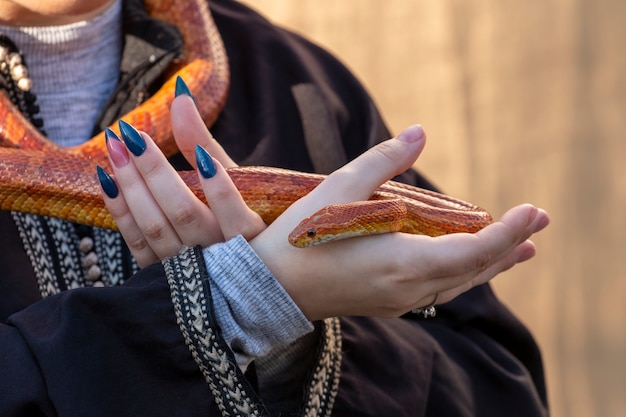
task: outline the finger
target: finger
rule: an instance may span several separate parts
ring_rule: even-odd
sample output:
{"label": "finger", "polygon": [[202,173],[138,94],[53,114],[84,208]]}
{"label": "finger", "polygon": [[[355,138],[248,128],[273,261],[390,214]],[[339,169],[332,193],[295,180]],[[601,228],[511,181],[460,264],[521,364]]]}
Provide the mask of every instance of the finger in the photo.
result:
{"label": "finger", "polygon": [[205,149],[197,144],[196,149],[196,160],[198,167],[199,176],[206,198],[226,240],[241,234],[245,239],[250,240],[267,227],[261,217],[247,206],[240,193],[227,173],[222,166],[219,161],[213,159]]}
{"label": "finger", "polygon": [[[515,266],[516,264],[524,262],[535,255],[535,247],[533,242],[529,240],[519,245],[516,249],[504,258],[497,262],[478,274],[473,276],[469,279],[463,279],[461,284],[445,290],[439,291],[434,287],[430,291],[434,293],[439,293],[438,304],[442,304],[451,300],[475,287],[486,283],[503,272]],[[415,304],[421,306],[425,305],[424,301],[427,297],[424,298]]]}
{"label": "finger", "polygon": [[331,174],[320,189],[320,193],[328,193],[329,189],[337,191],[331,193],[334,197],[341,196],[345,201],[364,200],[370,197],[376,188],[386,181],[410,168],[421,152],[425,144],[426,136],[423,128],[419,125],[414,125],[407,128],[395,138],[383,142],[371,148],[354,160]]}
{"label": "finger", "polygon": [[138,170],[159,207],[166,217],[183,244],[188,245],[200,245],[205,246],[223,240],[218,224],[210,209],[194,195],[149,136],[142,132],[137,132],[132,126],[127,125],[131,130],[126,129],[124,139],[127,144],[132,140],[144,141],[145,151],[140,155],[132,158]]}
{"label": "finger", "polygon": [[432,239],[436,244],[447,246],[442,252],[443,246],[423,255],[429,261],[421,270],[430,281],[426,284],[427,294],[441,293],[440,301],[445,302],[477,285],[484,283],[517,264],[533,257],[535,253],[535,246],[528,238],[548,225],[549,219],[546,212],[529,205],[521,205],[510,210],[503,216],[501,221],[489,226],[474,235],[462,234],[444,236]]}
{"label": "finger", "polygon": [[[107,146],[114,173],[122,195],[128,208],[138,228],[145,238],[147,243],[154,251],[158,255],[164,252],[174,251],[182,245],[164,213],[161,209],[134,163],[136,159],[131,160],[130,154],[115,134],[107,129]],[[131,149],[136,153],[143,153],[146,149],[146,141],[139,141],[135,140],[131,145]]]}
{"label": "finger", "polygon": [[225,167],[233,167],[237,165],[230,157],[219,143],[215,139],[207,128],[198,111],[193,98],[188,89],[180,77],[177,80],[177,92],[180,94],[174,99],[170,110],[172,129],[178,147],[181,152],[189,163],[196,167],[195,152],[196,145],[200,145],[206,150]]}
{"label": "finger", "polygon": [[398,137],[381,143],[370,149],[346,165],[331,174],[305,198],[298,201],[277,219],[276,227],[288,226],[293,228],[302,220],[327,205],[346,203],[356,201],[367,200],[376,189],[383,183],[411,167],[424,147],[426,137],[422,127],[418,125],[407,127]]}
{"label": "finger", "polygon": [[159,259],[147,242],[144,235],[135,221],[133,216],[123,196],[111,175],[107,173],[104,169],[98,166],[97,173],[101,186],[103,199],[106,206],[116,223],[131,253],[140,267],[146,266],[159,260]]}
{"label": "finger", "polygon": [[177,253],[182,245],[206,245],[222,240],[221,233],[208,207],[195,197],[169,163],[148,135],[139,132],[126,123],[120,122],[120,129],[124,140],[131,153],[132,162],[116,170],[116,176],[129,207],[139,227],[144,234],[148,242],[160,259]]}
{"label": "finger", "polygon": [[[529,260],[535,256],[536,250],[535,243],[528,239],[518,245],[510,252],[473,277],[469,282],[462,286],[460,293],[468,290],[474,286],[485,283],[501,273],[511,268],[517,264],[525,262]],[[549,223],[549,217],[545,211],[538,209],[536,218],[530,222],[530,226],[532,233],[536,233],[544,229]]]}
{"label": "finger", "polygon": [[520,205],[508,211],[500,221],[491,224],[475,234],[458,233],[438,237],[433,239],[433,244],[428,246],[428,253],[423,254],[428,261],[428,268],[424,273],[432,278],[457,276],[483,270],[507,255],[538,230],[537,225],[543,225],[545,212],[530,205]]}

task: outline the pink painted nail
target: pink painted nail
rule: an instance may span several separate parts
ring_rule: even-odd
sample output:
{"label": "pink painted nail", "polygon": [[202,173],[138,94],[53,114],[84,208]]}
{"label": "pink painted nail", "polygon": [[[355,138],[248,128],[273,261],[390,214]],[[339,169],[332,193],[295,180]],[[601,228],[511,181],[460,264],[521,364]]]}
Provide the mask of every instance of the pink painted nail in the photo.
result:
{"label": "pink painted nail", "polygon": [[111,129],[107,128],[105,132],[106,143],[110,158],[116,167],[120,168],[125,166],[129,161],[129,156],[127,151],[125,147],[117,135]]}
{"label": "pink painted nail", "polygon": [[421,125],[411,125],[402,131],[396,138],[398,140],[407,143],[413,143],[419,141],[425,137],[425,133]]}

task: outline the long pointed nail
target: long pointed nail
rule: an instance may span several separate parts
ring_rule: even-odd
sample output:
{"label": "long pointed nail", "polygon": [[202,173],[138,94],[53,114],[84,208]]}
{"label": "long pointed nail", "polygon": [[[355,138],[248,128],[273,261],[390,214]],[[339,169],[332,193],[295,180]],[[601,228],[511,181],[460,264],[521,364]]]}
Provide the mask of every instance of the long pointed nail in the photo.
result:
{"label": "long pointed nail", "polygon": [[107,142],[110,140],[116,140],[120,141],[120,139],[119,137],[114,131],[107,127],[106,129],[105,127],[105,138]]}
{"label": "long pointed nail", "polygon": [[175,91],[175,97],[177,97],[181,95],[185,95],[190,96],[196,105],[196,101],[194,96],[193,95],[185,82],[182,77],[178,76],[177,76],[176,80]]}
{"label": "long pointed nail", "polygon": [[119,120],[118,124],[119,124],[121,134],[125,144],[130,151],[136,156],[141,156],[146,149],[146,144],[145,140],[141,137],[140,133],[131,125],[123,120]]}
{"label": "long pointed nail", "polygon": [[215,164],[211,156],[204,148],[199,145],[196,145],[196,153],[195,151],[196,158],[196,162],[200,173],[204,178],[208,179],[214,177],[217,171]]}
{"label": "long pointed nail", "polygon": [[103,190],[109,198],[115,198],[119,195],[119,190],[114,180],[103,168],[98,165],[97,168],[97,175],[100,183]]}
{"label": "long pointed nail", "polygon": [[111,129],[107,128],[105,131],[106,144],[111,160],[116,167],[120,168],[128,164],[129,160],[129,156],[126,149],[117,135]]}

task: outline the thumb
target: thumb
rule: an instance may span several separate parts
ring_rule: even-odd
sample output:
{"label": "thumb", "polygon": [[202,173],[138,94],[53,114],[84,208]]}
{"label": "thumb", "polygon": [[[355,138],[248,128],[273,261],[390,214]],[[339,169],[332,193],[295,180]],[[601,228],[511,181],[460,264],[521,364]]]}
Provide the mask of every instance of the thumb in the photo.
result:
{"label": "thumb", "polygon": [[397,137],[383,142],[371,148],[352,161],[332,173],[305,197],[297,201],[271,225],[275,228],[283,225],[290,231],[304,218],[309,216],[325,206],[367,200],[380,185],[411,167],[421,152],[425,144],[425,134],[421,126],[414,125],[407,128]]}
{"label": "thumb", "polygon": [[411,167],[425,146],[426,135],[421,125],[413,125],[408,127],[395,138],[383,142],[371,148],[349,163],[331,174],[318,188],[326,193],[325,187],[331,187],[336,191],[331,194],[344,196],[346,201],[337,201],[333,203],[363,200],[368,199],[373,192],[384,182],[405,171]]}

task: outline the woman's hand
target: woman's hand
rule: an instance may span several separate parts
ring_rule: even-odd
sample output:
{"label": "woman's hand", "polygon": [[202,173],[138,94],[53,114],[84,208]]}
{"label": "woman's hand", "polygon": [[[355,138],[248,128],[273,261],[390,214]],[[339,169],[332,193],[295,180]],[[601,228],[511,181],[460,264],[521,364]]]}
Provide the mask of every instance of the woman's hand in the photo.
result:
{"label": "woman's hand", "polygon": [[[228,166],[234,166],[234,163],[212,137],[204,125],[197,125],[196,117],[201,121],[190,96],[182,95],[174,100],[172,115],[175,139],[187,145],[185,156],[196,166],[200,166],[199,175],[205,196],[211,208],[198,199],[187,187],[149,136],[124,122],[119,122],[124,143],[111,131],[107,130],[107,145],[115,179],[103,179],[120,192],[107,194],[107,187],[103,187],[103,198],[133,255],[141,267],[178,253],[182,246],[207,246],[241,234],[249,240],[267,227],[262,219],[247,206],[218,159],[212,158],[209,152],[219,155]],[[202,147],[192,148],[188,145],[194,140],[200,141],[209,151]]]}
{"label": "woman's hand", "polygon": [[[326,205],[364,200],[382,183],[409,168],[423,149],[426,137],[420,126],[412,126],[396,138],[379,144],[331,175],[308,195],[294,204],[267,228],[259,216],[247,207],[218,160],[212,159],[201,150],[198,154],[200,176],[210,209],[192,195],[148,136],[125,125],[122,132],[130,152],[115,137],[109,138],[109,151],[121,192],[116,198],[104,197],[139,265],[146,265],[177,253],[182,245],[210,245],[241,233],[310,320],[342,315],[397,316],[432,303],[436,298],[439,303],[446,302],[475,286],[488,281],[503,271],[534,256],[535,247],[528,237],[546,227],[550,220],[545,212],[530,205],[521,205],[510,210],[499,221],[474,234],[453,234],[435,238],[397,233],[349,239],[305,249],[294,248],[288,243],[287,236],[300,221]],[[200,142],[228,166],[235,165],[202,124],[191,99],[184,96],[173,101],[172,116],[177,143],[188,159],[191,159],[193,145]]]}
{"label": "woman's hand", "polygon": [[334,242],[304,249],[294,248],[287,241],[288,234],[301,220],[326,205],[367,199],[374,189],[382,183],[410,167],[424,147],[425,136],[420,126],[413,126],[404,131],[398,138],[381,143],[331,175],[316,189],[293,205],[265,230],[249,242],[253,248],[309,319],[314,320],[341,315],[398,316],[411,310],[429,305],[437,298],[438,303],[446,302],[475,286],[486,282],[503,271],[534,256],[535,247],[528,237],[546,227],[550,220],[545,212],[530,205],[522,205],[509,210],[500,221],[488,226],[476,234],[453,234],[434,238],[400,233],[363,237]]}

